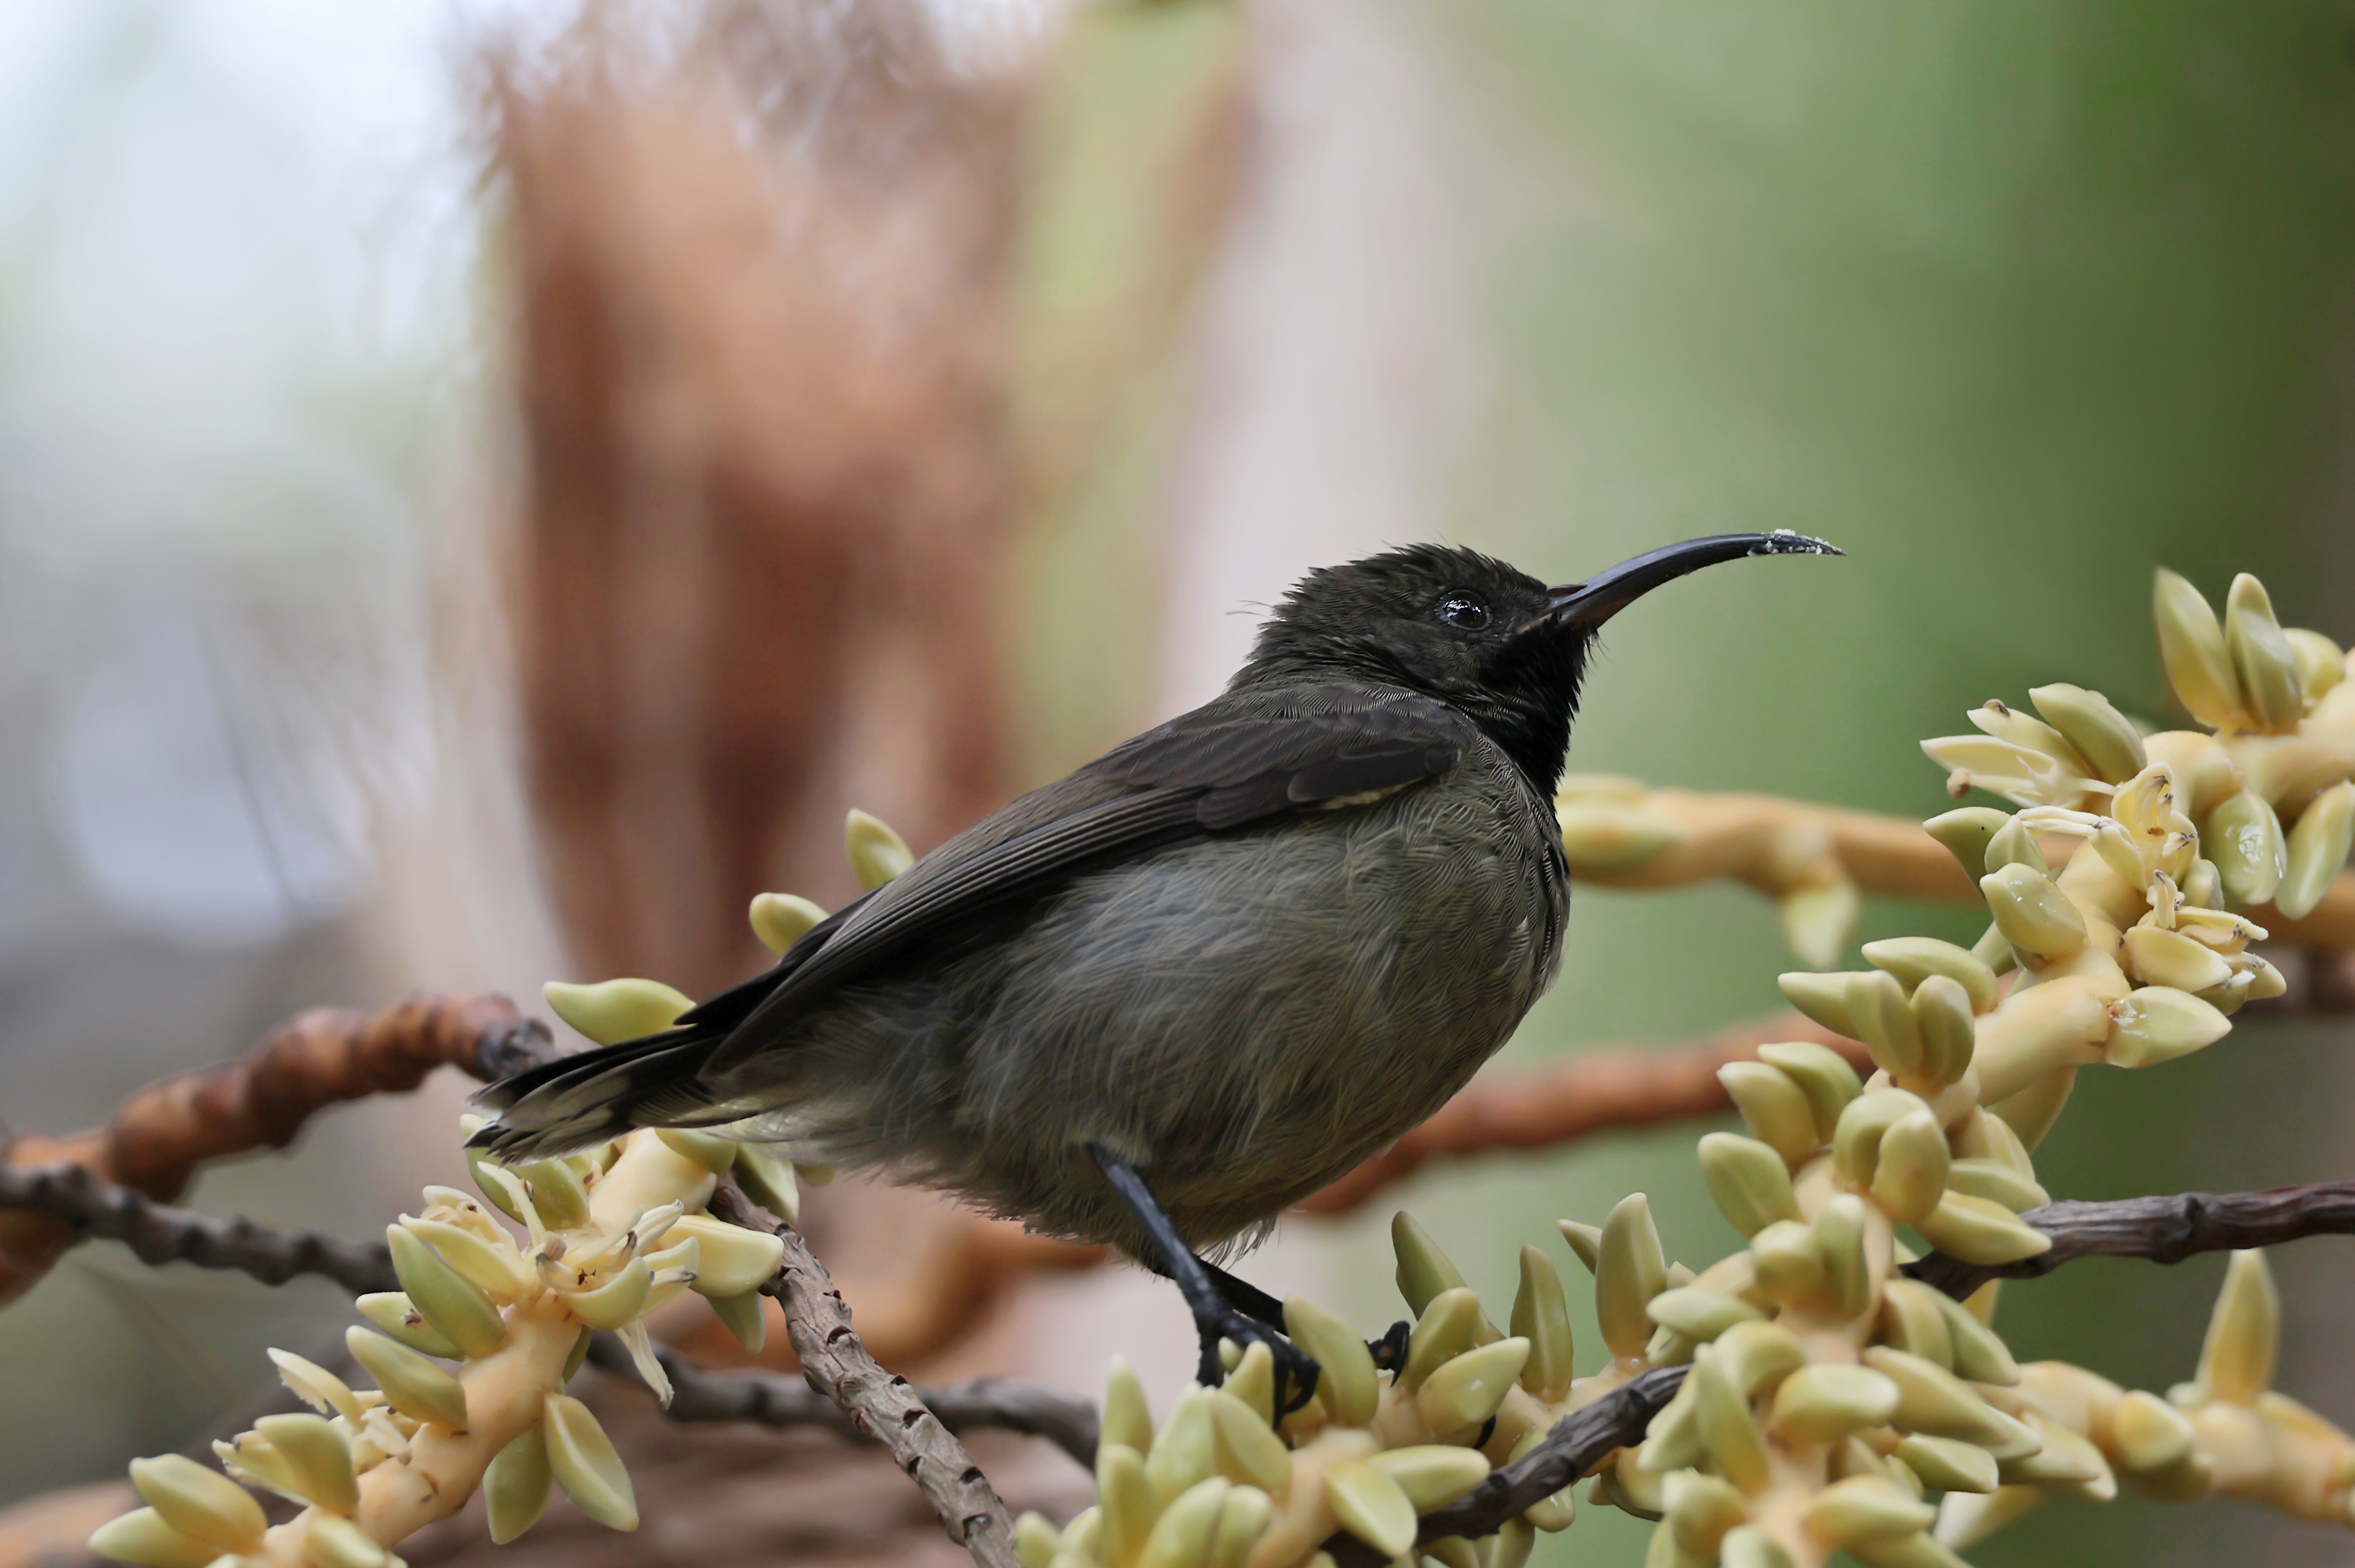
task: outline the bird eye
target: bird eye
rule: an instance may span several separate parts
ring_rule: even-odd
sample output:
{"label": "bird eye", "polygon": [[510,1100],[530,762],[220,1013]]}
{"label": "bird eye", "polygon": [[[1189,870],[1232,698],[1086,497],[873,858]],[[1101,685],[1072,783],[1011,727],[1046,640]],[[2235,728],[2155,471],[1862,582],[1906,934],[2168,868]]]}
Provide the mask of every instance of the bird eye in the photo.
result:
{"label": "bird eye", "polygon": [[1450,595],[1441,600],[1436,609],[1437,617],[1449,625],[1463,630],[1475,630],[1486,628],[1490,622],[1490,610],[1481,599],[1468,594],[1458,593]]}

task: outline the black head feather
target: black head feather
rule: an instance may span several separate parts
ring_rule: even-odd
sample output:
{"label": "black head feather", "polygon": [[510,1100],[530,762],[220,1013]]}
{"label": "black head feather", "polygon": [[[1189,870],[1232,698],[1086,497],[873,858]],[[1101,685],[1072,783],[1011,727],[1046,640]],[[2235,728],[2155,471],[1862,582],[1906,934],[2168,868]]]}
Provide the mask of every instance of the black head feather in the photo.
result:
{"label": "black head feather", "polygon": [[1416,545],[1310,573],[1297,583],[1261,630],[1251,659],[1231,684],[1236,688],[1341,677],[1403,686],[1445,702],[1476,724],[1509,755],[1541,792],[1550,794],[1561,774],[1593,630],[1549,623],[1549,588],[1492,556],[1456,546]]}

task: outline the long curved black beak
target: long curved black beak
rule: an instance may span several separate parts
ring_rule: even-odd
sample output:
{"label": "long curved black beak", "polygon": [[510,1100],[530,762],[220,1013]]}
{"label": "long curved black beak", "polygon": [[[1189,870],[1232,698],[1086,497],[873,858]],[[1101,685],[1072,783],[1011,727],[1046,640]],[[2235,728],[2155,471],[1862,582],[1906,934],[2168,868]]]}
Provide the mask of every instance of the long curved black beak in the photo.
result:
{"label": "long curved black beak", "polygon": [[1673,579],[1714,564],[1751,556],[1785,555],[1843,555],[1842,551],[1822,540],[1784,530],[1766,533],[1731,534],[1687,540],[1641,554],[1582,582],[1558,586],[1549,589],[1549,611],[1525,630],[1546,628],[1592,631],[1636,599]]}

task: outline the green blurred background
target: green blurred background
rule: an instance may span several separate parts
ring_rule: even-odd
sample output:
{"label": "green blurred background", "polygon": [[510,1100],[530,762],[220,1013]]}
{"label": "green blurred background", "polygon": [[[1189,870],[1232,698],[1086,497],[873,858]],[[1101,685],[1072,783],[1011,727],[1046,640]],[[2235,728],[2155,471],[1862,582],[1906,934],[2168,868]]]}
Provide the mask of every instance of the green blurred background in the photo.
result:
{"label": "green blurred background", "polygon": [[[1833,538],[1849,559],[1705,574],[1616,622],[1574,741],[1573,768],[1928,815],[1945,801],[1917,740],[1959,728],[1966,706],[2070,679],[2154,720],[2171,717],[2147,629],[2150,572],[2166,563],[2217,596],[2235,569],[2264,576],[2285,620],[2355,641],[2347,586],[2355,463],[2355,5],[1612,3],[1608,0],[1283,0],[1241,10],[1171,1],[1090,14],[1092,41],[1059,58],[1018,267],[1018,418],[1053,420],[1070,341],[1094,342],[1103,309],[1169,320],[1088,381],[1080,451],[1013,546],[1015,782],[1043,776],[1192,699],[1296,567],[1412,533],[1444,533],[1558,578],[1693,533],[1789,526]],[[447,535],[499,504],[501,322],[453,65],[489,15],[395,6],[377,29],[265,5],[24,2],[0,13],[0,58],[20,62],[0,173],[0,1117],[27,1128],[79,1126],[145,1076],[232,1051],[292,1006],[455,982],[370,939],[371,839],[318,803],[420,788],[447,735],[400,716],[443,609],[427,570]],[[333,1322],[337,1304],[174,1276],[165,1328],[125,1326],[137,1275],[91,1248],[11,1314],[0,1340],[1,1495],[107,1474],[129,1452],[177,1442],[249,1381],[258,1345]],[[2152,1075],[2088,1075],[2042,1163],[2054,1192],[2088,1198],[2340,1176],[2355,1085],[2338,1021],[2248,1020],[2218,1049]],[[1578,895],[1564,980],[1508,1048],[1509,1062],[1692,1035],[1769,1010],[1785,956],[1766,906],[1738,889]],[[1444,1170],[1401,1192],[1487,1296],[1508,1298],[1518,1245],[1646,1190],[1675,1255],[1700,1266],[1735,1243],[1701,1192],[1687,1128]],[[203,690],[369,743],[285,744],[264,830],[232,809],[174,816],[178,753],[74,741],[116,663],[151,671],[200,656],[133,635],[176,616],[260,638],[248,683],[214,662]],[[2188,1376],[2220,1265],[2085,1264],[2005,1298],[2011,1342],[2146,1387]],[[2101,1510],[2051,1504],[1974,1552],[1986,1563],[2349,1562],[2349,1539],[2225,1503],[2172,1510],[2126,1499]],[[1122,289],[1182,249],[1123,208],[1230,68],[1248,104],[1230,217],[1180,287]],[[2290,1323],[2284,1385],[2340,1421],[2355,1419],[2354,1266],[2323,1243],[2278,1258]],[[199,1201],[354,1229],[408,1171],[381,1126],[347,1158],[227,1173]],[[157,865],[209,832],[255,838],[125,892],[88,778],[155,781]],[[1346,1224],[1338,1298],[1388,1309],[1387,1207]],[[1646,1527],[1593,1507],[1540,1561],[1635,1563]],[[1862,934],[1976,935],[1967,912],[1868,903]],[[263,888],[226,916],[206,901],[260,859]],[[481,964],[518,989],[548,947]],[[1051,37],[1055,16],[1005,6],[1020,37]],[[108,735],[176,706],[150,691]]]}

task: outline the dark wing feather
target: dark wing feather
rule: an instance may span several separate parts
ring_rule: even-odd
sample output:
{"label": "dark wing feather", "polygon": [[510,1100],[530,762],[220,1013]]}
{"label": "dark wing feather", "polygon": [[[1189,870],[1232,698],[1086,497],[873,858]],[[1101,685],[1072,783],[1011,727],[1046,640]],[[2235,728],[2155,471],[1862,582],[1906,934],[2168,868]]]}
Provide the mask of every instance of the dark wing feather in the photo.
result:
{"label": "dark wing feather", "polygon": [[623,1063],[652,1058],[656,1053],[699,1042],[706,1046],[746,1020],[783,980],[824,949],[829,938],[868,901],[864,895],[812,927],[771,968],[705,1000],[677,1019],[671,1030],[603,1049],[560,1057],[509,1075],[474,1093],[470,1103],[486,1109],[503,1112],[527,1095],[537,1095],[546,1107],[571,1103],[574,1091]]}
{"label": "dark wing feather", "polygon": [[[1100,786],[1092,803],[970,853],[916,867],[848,912],[806,959],[749,982],[765,994],[705,1063],[703,1075],[716,1076],[775,1038],[782,1028],[842,985],[990,910],[1092,869],[1286,812],[1375,796],[1446,772],[1459,761],[1471,732],[1469,723],[1438,702],[1402,694],[1330,710],[1231,716],[1214,704],[1118,748],[1077,776]],[[814,930],[793,953],[813,947]],[[1103,799],[1102,785],[1124,790]]]}

